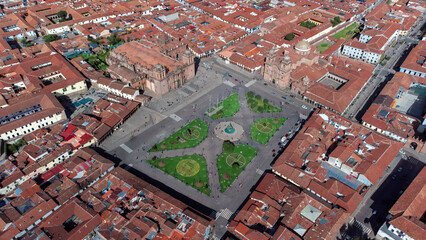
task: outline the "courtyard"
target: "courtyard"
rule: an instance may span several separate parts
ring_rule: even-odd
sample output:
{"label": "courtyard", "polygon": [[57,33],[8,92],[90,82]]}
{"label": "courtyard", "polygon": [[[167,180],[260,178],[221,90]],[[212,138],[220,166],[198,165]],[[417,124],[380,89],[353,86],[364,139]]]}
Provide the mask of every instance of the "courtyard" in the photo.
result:
{"label": "courtyard", "polygon": [[357,32],[357,30],[359,26],[357,23],[354,23],[340,31],[333,35],[334,38],[338,39],[342,38],[349,39],[353,37]]}

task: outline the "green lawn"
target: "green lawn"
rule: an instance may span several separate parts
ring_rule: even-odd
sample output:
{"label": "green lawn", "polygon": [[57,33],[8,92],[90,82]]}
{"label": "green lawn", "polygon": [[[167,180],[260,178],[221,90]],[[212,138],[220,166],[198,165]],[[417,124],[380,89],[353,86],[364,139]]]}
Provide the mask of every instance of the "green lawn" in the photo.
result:
{"label": "green lawn", "polygon": [[195,119],[190,123],[179,130],[175,133],[170,136],[163,141],[153,146],[149,151],[150,152],[169,150],[179,149],[190,148],[194,147],[201,143],[208,135],[208,124],[201,120]]}
{"label": "green lawn", "polygon": [[106,63],[106,57],[110,55],[109,50],[108,50],[104,52],[90,53],[84,53],[76,55],[71,56],[68,58],[72,59],[80,56],[89,64],[96,70],[105,70],[108,66]]}
{"label": "green lawn", "polygon": [[354,31],[357,27],[358,29],[358,24],[354,23],[353,24],[349,26],[344,29],[333,35],[333,37],[337,39],[344,38],[349,39],[353,37],[355,35]]}
{"label": "green lawn", "polygon": [[249,107],[252,111],[260,113],[275,112],[282,112],[282,110],[270,104],[268,99],[262,99],[260,95],[256,95],[256,97],[253,91],[252,93],[251,91],[246,94],[247,103]]}
{"label": "green lawn", "polygon": [[315,28],[317,25],[314,23],[308,20],[309,21],[303,21],[300,23],[300,27],[301,26],[311,29]]}
{"label": "green lawn", "polygon": [[327,49],[333,45],[333,44],[328,42],[324,42],[320,44],[315,47],[321,52],[319,53],[322,53],[327,50]]}
{"label": "green lawn", "polygon": [[259,152],[254,148],[244,144],[234,146],[230,145],[232,147],[225,147],[225,144],[231,144],[224,141],[224,148],[222,154],[217,158],[217,162],[219,178],[222,192],[225,192],[235,179],[244,169],[248,164],[256,155]]}
{"label": "green lawn", "polygon": [[190,186],[207,195],[210,195],[209,181],[208,176],[206,161],[203,157],[196,155],[190,155],[188,156],[182,156],[160,159],[156,159],[148,160],[148,163],[156,167],[170,175],[176,178]]}
{"label": "green lawn", "polygon": [[266,144],[269,140],[282,125],[287,119],[285,118],[264,118],[257,120],[250,128],[250,136],[253,140],[262,144]]}
{"label": "green lawn", "polygon": [[[227,98],[221,102],[216,106],[208,111],[210,113],[214,111],[214,110],[223,106],[222,108],[212,115],[209,117],[215,120],[217,119],[224,118],[232,117],[233,115],[239,111],[240,107],[238,95],[237,93],[234,93]],[[207,113],[205,114],[209,116]]]}

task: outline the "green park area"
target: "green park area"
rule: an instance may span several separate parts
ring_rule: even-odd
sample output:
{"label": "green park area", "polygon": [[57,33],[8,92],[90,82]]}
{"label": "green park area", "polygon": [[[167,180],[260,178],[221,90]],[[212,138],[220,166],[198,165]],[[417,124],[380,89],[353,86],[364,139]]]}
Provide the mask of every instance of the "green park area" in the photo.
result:
{"label": "green park area", "polygon": [[320,53],[322,53],[327,50],[327,49],[333,45],[333,43],[329,42],[323,42],[316,46],[316,47]]}
{"label": "green park area", "polygon": [[224,118],[232,117],[233,115],[239,111],[240,107],[238,95],[239,94],[235,93],[225,99],[213,108],[209,110],[206,114],[206,115],[215,120],[217,119]]}
{"label": "green park area", "polygon": [[208,124],[201,120],[196,119],[191,122],[158,144],[154,145],[148,152],[162,151],[167,150],[181,149],[188,148],[192,148],[196,146],[202,142],[208,135]]}
{"label": "green park area", "polygon": [[354,23],[353,24],[340,31],[333,35],[333,37],[337,39],[344,38],[349,39],[353,37],[358,31],[359,33],[358,24]]}
{"label": "green park area", "polygon": [[259,95],[255,95],[255,93],[251,91],[248,91],[246,95],[247,103],[249,107],[252,111],[260,113],[277,112],[282,112],[282,110],[270,104],[268,99],[261,99],[263,98]]}
{"label": "green park area", "polygon": [[217,162],[219,178],[222,192],[225,192],[235,179],[244,169],[248,164],[256,155],[258,152],[256,149],[250,146],[242,144],[236,146],[229,142],[223,142],[223,151],[221,155],[217,158]]}
{"label": "green park area", "polygon": [[269,140],[282,125],[287,119],[285,118],[264,118],[257,120],[250,128],[250,136],[253,140],[262,144],[266,144]]}
{"label": "green park area", "polygon": [[208,176],[206,161],[203,157],[196,155],[191,155],[187,156],[182,156],[159,159],[148,160],[148,163],[156,167],[170,175],[178,179],[188,185],[207,195],[210,195],[209,181]]}

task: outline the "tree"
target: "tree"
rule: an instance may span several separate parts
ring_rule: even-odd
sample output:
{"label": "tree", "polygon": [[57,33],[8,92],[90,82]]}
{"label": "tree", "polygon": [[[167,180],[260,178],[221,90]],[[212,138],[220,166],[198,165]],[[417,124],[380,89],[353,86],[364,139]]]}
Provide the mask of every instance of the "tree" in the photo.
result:
{"label": "tree", "polygon": [[314,23],[310,21],[303,21],[299,24],[303,27],[305,27],[311,29],[315,28],[317,25]]}
{"label": "tree", "polygon": [[118,36],[115,34],[112,35],[108,37],[107,36],[108,41],[108,45],[113,46],[115,45],[123,42],[123,39],[122,39]]}
{"label": "tree", "polygon": [[98,44],[100,44],[98,40],[96,39],[95,39],[89,35],[87,38],[88,41],[94,44],[100,45]]}
{"label": "tree", "polygon": [[256,95],[255,97],[257,100],[261,100],[261,96],[260,95]]}
{"label": "tree", "polygon": [[341,22],[341,20],[339,16],[337,16],[333,19],[329,21],[332,23],[332,26],[335,26]]}
{"label": "tree", "polygon": [[293,40],[296,36],[293,32],[286,34],[284,38],[284,39],[289,41]]}
{"label": "tree", "polygon": [[253,98],[254,96],[254,92],[250,91],[248,93],[247,91],[247,95],[249,98]]}
{"label": "tree", "polygon": [[240,168],[240,164],[237,162],[233,162],[232,164],[232,168],[235,169],[236,169]]}
{"label": "tree", "polygon": [[68,14],[66,11],[61,10],[61,11],[58,12],[57,15],[60,19],[61,22],[65,21]]}
{"label": "tree", "polygon": [[335,22],[340,23],[341,21],[340,17],[338,16],[337,15],[334,19]]}
{"label": "tree", "polygon": [[252,98],[250,98],[249,100],[248,98],[247,104],[250,106],[256,106],[257,105],[257,101]]}
{"label": "tree", "polygon": [[223,152],[228,153],[233,152],[234,150],[234,146],[235,148],[234,144],[229,141],[224,141],[223,144]]}
{"label": "tree", "polygon": [[54,34],[48,34],[43,36],[43,40],[48,43],[52,42],[53,41],[59,40],[61,38],[58,35]]}
{"label": "tree", "polygon": [[23,39],[21,39],[20,43],[24,45],[28,44],[27,43],[27,41],[24,37]]}
{"label": "tree", "polygon": [[267,105],[269,102],[269,100],[265,98],[263,101],[264,105]]}

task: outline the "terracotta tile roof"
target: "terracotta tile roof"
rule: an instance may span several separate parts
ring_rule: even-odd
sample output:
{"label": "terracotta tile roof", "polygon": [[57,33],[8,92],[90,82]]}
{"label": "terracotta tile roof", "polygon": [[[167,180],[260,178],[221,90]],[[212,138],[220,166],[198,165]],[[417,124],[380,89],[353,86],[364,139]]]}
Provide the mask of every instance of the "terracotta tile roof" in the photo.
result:
{"label": "terracotta tile roof", "polygon": [[402,231],[409,236],[414,239],[422,239],[426,234],[426,225],[422,219],[423,219],[426,209],[424,202],[426,201],[426,168],[424,167],[410,185],[404,192],[398,200],[389,211],[394,217],[388,222]]}
{"label": "terracotta tile roof", "polygon": [[426,63],[426,41],[420,41],[420,43],[413,49],[411,51],[407,57],[404,61],[401,66],[401,68],[404,68],[417,71],[419,72],[426,73],[425,67]]}
{"label": "terracotta tile roof", "polygon": [[129,59],[129,64],[139,64],[148,68],[149,69],[153,68],[157,64],[161,64],[171,71],[175,68],[174,67],[182,65],[182,63],[178,62],[171,58],[160,54],[161,51],[159,47],[156,46],[145,41],[146,42],[130,42],[122,45],[113,50],[116,53],[125,55],[125,57]]}
{"label": "terracotta tile roof", "polygon": [[338,112],[341,113],[347,108],[353,99],[370,77],[371,77],[374,66],[365,63],[361,63],[354,60],[346,59],[339,59],[332,65],[327,68],[328,72],[348,80],[340,88],[336,89],[318,82],[316,82],[310,87],[307,90],[303,95],[308,98],[313,100]]}

